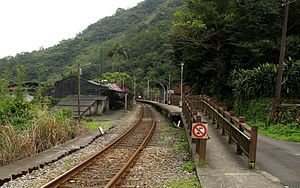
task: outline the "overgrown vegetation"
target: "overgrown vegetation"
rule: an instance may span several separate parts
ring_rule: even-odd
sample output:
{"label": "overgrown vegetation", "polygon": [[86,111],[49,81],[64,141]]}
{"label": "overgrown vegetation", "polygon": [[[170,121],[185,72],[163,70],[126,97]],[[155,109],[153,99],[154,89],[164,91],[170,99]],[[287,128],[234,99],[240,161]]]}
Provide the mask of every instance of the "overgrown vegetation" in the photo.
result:
{"label": "overgrown vegetation", "polygon": [[112,121],[100,121],[91,119],[87,119],[87,120],[88,121],[84,122],[83,126],[87,128],[89,130],[94,131],[99,130],[99,126],[100,127],[104,130],[109,130],[107,129],[111,128],[112,124]]}
{"label": "overgrown vegetation", "polygon": [[66,110],[61,110],[53,113],[48,111],[38,110],[37,114],[32,120],[32,124],[26,127],[22,127],[22,131],[10,124],[1,125],[0,134],[0,165],[4,165],[16,160],[33,155],[34,154],[43,151],[59,144],[61,144],[70,139],[85,130],[78,128],[73,119],[70,115],[70,111]]}
{"label": "overgrown vegetation", "polygon": [[175,152],[185,151],[189,152],[188,145],[186,137],[185,132],[183,129],[179,129],[167,124],[161,129],[163,130],[161,134],[161,140],[164,141],[165,141],[170,138],[170,135],[176,135],[176,139],[171,142],[172,143],[172,147]]}
{"label": "overgrown vegetation", "polygon": [[280,113],[278,119],[276,123],[272,123],[268,128],[265,127],[267,119],[273,100],[272,98],[262,98],[260,99],[253,99],[246,102],[240,101],[234,104],[232,109],[239,114],[237,115],[242,115],[246,117],[246,121],[251,125],[258,125],[260,134],[264,135],[283,140],[291,141],[300,142],[300,109],[295,107],[288,109],[281,109],[282,113]]}
{"label": "overgrown vegetation", "polygon": [[[162,131],[160,134],[160,138],[164,145],[168,144],[176,154],[189,153],[189,148],[186,136],[185,130],[180,128],[173,127],[172,124],[167,124],[162,127]],[[179,179],[172,181],[168,181],[166,185],[160,186],[157,187],[164,187],[185,188],[201,188],[200,182],[199,181],[197,177],[190,179]],[[191,173],[195,172],[196,166],[191,160],[190,162],[190,155],[189,157],[184,159],[186,161],[181,164],[181,168],[185,171]]]}
{"label": "overgrown vegetation", "polygon": [[[259,121],[258,126],[260,127],[259,132],[260,134],[274,138],[275,138],[288,141],[296,142],[300,142],[300,130],[299,125],[295,124],[296,123],[286,124],[278,123],[271,126],[267,129],[265,127],[263,123]],[[251,124],[251,121],[250,122]]]}
{"label": "overgrown vegetation", "polygon": [[[243,69],[233,70],[231,74],[230,86],[233,88],[233,93],[235,98],[244,100],[261,98],[270,97],[274,96],[275,92],[276,79],[277,71],[277,67],[275,64],[271,64],[267,63],[268,64],[263,64],[256,68],[247,70]],[[300,60],[296,61],[291,60],[286,62],[285,67],[285,74],[283,79],[282,90],[282,96],[286,98],[295,98],[299,96],[300,90]]]}
{"label": "overgrown vegetation", "polygon": [[[266,94],[274,95],[276,75],[276,69],[278,62],[282,25],[283,12],[281,0],[267,0],[263,1],[247,0],[240,1],[224,0],[213,0],[203,1],[185,0],[183,6],[176,11],[172,27],[172,32],[174,37],[173,44],[175,52],[175,60],[179,63],[185,61],[185,79],[192,83],[194,92],[200,92],[211,95],[218,95],[221,99],[233,97],[233,91],[238,92],[242,88],[242,95],[252,94],[256,97],[262,97]],[[289,97],[299,97],[299,69],[292,66],[298,66],[296,61],[300,60],[300,33],[299,35],[300,25],[298,19],[300,16],[300,2],[295,2],[290,5],[290,10],[287,40],[286,55],[287,59],[291,58],[293,60],[288,62],[285,69],[285,80],[284,87],[290,91],[285,90]],[[232,89],[232,80],[229,75],[234,69],[237,82],[236,87]],[[237,85],[243,81],[245,75],[245,82],[250,85]]]}
{"label": "overgrown vegetation", "polygon": [[194,162],[190,161],[188,161],[184,163],[183,162],[182,167],[185,171],[190,172],[190,173],[195,171],[196,169],[196,164],[195,166]]}
{"label": "overgrown vegetation", "polygon": [[190,179],[182,179],[175,181],[170,181],[167,185],[167,187],[172,188],[200,188],[202,187],[197,178],[194,178]]}
{"label": "overgrown vegetation", "polygon": [[67,109],[62,109],[55,112],[48,111],[46,107],[42,108],[40,102],[45,100],[41,98],[33,101],[27,101],[25,97],[28,94],[20,87],[10,92],[7,87],[8,85],[3,83],[8,83],[3,77],[0,87],[0,98],[1,96],[0,105],[0,165],[4,165],[16,160],[26,157],[45,150],[62,143],[74,137],[78,134],[82,134],[85,130],[77,125],[73,119],[71,110]]}

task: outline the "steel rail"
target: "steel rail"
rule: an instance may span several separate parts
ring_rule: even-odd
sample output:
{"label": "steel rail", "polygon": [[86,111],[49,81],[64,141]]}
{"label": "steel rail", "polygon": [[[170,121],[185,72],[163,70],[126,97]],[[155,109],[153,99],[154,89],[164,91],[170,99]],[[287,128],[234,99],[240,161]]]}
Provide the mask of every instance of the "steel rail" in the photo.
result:
{"label": "steel rail", "polygon": [[118,171],[118,172],[105,187],[106,188],[110,188],[116,186],[117,182],[118,184],[120,180],[123,176],[126,171],[130,166],[136,158],[141,151],[145,146],[151,138],[152,134],[153,135],[156,125],[156,120],[154,115],[152,111],[150,109],[150,113],[152,118],[152,126],[150,131],[142,143],[132,156],[128,161],[122,168],[122,169]]}
{"label": "steel rail", "polygon": [[[142,104],[142,109],[139,115],[139,119],[135,122],[131,128],[123,134],[117,139],[99,152],[90,157],[78,165],[72,168],[66,172],[62,174],[56,178],[52,180],[43,186],[41,187],[44,188],[49,188],[58,187],[64,183],[73,176],[76,175],[76,174],[94,162],[91,162],[106,151],[112,148],[120,142],[129,135],[130,135],[131,131],[138,127],[139,125],[142,121],[144,113],[144,107]],[[152,120],[152,127],[150,131],[143,142],[139,147],[134,153],[134,157],[132,156],[128,162],[122,167],[112,179],[109,183],[110,186],[104,186],[107,187],[111,187],[115,185],[120,179],[122,175],[130,165],[136,157],[138,154],[149,140],[154,131],[156,122],[153,114],[151,110],[150,113],[153,119]]]}

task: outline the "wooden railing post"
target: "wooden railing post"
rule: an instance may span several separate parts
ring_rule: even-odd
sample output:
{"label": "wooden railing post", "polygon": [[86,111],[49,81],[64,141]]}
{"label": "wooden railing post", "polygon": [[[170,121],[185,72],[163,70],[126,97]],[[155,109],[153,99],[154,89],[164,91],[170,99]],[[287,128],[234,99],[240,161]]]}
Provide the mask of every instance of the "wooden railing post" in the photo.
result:
{"label": "wooden railing post", "polygon": [[[223,124],[222,127],[222,134],[220,135],[224,136],[225,134],[225,128]],[[225,118],[225,115],[224,108],[221,113],[224,118]]]}
{"label": "wooden railing post", "polygon": [[189,135],[191,136],[192,122],[192,115],[191,108],[189,105],[188,110],[188,125]]}
{"label": "wooden railing post", "polygon": [[[201,166],[203,166],[207,163],[205,161],[206,159],[206,144],[207,140],[205,139],[200,139],[199,155],[199,162]],[[201,123],[207,124],[207,120],[205,118],[201,118]]]}
{"label": "wooden railing post", "polygon": [[212,124],[214,125],[216,123],[216,119],[215,119],[214,115],[210,115],[212,116]]}
{"label": "wooden railing post", "polygon": [[249,152],[249,168],[253,169],[255,168],[256,158],[256,154],[257,142],[257,138],[258,126],[252,126],[251,129],[251,142]]}
{"label": "wooden railing post", "polygon": [[[196,145],[196,153],[198,153],[199,155],[200,147],[200,139],[196,139],[195,143]],[[197,115],[196,118],[196,123],[200,123],[201,121],[201,115]]]}
{"label": "wooden railing post", "polygon": [[220,118],[221,117],[217,116],[216,129],[219,129],[220,127]]}
{"label": "wooden railing post", "polygon": [[[242,154],[241,143],[240,145],[241,141],[241,137],[240,139],[241,135],[239,133],[238,140],[236,151],[238,155],[241,155]],[[241,124],[244,123],[245,123],[245,118],[242,116],[240,116],[239,119],[239,130],[242,132],[244,132],[244,130]]]}
{"label": "wooden railing post", "polygon": [[[232,131],[233,131],[231,126],[230,125],[228,136],[228,144],[231,144],[232,142],[232,133],[233,135]],[[230,111],[229,112],[229,122],[232,123],[233,123],[232,118],[231,118],[234,114],[234,112]]]}
{"label": "wooden railing post", "polygon": [[202,139],[200,140],[200,144],[199,159],[200,165],[204,165],[206,164],[205,159],[206,161],[206,144],[207,140],[206,139]]}

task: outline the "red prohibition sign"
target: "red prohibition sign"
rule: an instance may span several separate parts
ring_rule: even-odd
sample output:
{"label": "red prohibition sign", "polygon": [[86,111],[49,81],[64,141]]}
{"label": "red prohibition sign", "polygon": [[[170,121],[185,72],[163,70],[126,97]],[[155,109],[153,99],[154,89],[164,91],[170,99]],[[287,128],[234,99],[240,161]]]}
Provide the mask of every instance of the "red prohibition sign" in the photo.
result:
{"label": "red prohibition sign", "polygon": [[192,130],[192,134],[197,138],[202,138],[206,136],[207,130],[206,126],[202,124],[196,124],[193,128]]}

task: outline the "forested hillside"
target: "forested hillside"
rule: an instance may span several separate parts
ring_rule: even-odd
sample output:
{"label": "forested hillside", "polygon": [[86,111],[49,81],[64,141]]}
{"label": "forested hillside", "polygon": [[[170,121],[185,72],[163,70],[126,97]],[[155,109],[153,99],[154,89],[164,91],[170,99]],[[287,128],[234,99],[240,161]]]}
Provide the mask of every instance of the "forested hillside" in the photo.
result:
{"label": "forested hillside", "polygon": [[256,124],[260,126],[260,133],[270,136],[291,141],[299,141],[300,129],[300,109],[293,105],[289,108],[284,108],[284,104],[279,111],[273,110],[275,92],[276,88],[277,68],[278,68],[284,13],[287,2],[289,8],[286,47],[280,103],[299,103],[300,95],[300,1],[264,0],[265,1],[251,0],[186,0],[181,8],[176,11],[172,27],[175,62],[184,62],[185,77],[192,85],[193,93],[204,93],[225,104],[230,110],[246,117],[249,124]]}
{"label": "forested hillside", "polygon": [[[284,9],[282,0],[266,0],[262,1],[252,0],[242,0],[238,1],[228,0],[187,0],[185,4],[175,14],[175,21],[173,22],[174,46],[176,61],[185,61],[186,79],[193,83],[193,88],[195,92],[200,92],[205,93],[223,98],[231,98],[233,95],[244,100],[263,97],[273,97],[275,93],[276,83],[276,74],[279,55]],[[283,96],[290,98],[299,98],[300,94],[300,1],[290,1],[289,6],[289,12],[287,32],[286,59],[284,70]]]}
{"label": "forested hillside", "polygon": [[150,77],[154,82],[163,79],[167,81],[169,72],[174,69],[172,50],[172,46],[168,45],[169,39],[169,32],[174,11],[181,4],[181,0],[147,0],[140,3],[135,7],[128,10],[118,9],[114,15],[100,20],[94,24],[91,25],[72,39],[67,39],[62,41],[57,45],[46,49],[42,49],[38,51],[28,52],[18,54],[14,57],[7,57],[0,60],[0,71],[7,77],[14,81],[17,67],[25,69],[25,76],[24,80],[34,80],[53,84],[55,81],[72,74],[76,71],[77,62],[81,63],[83,71],[83,76],[88,79],[94,79],[99,77],[101,73],[100,67],[101,61],[101,46],[103,49],[103,72],[125,71],[138,80]]}

